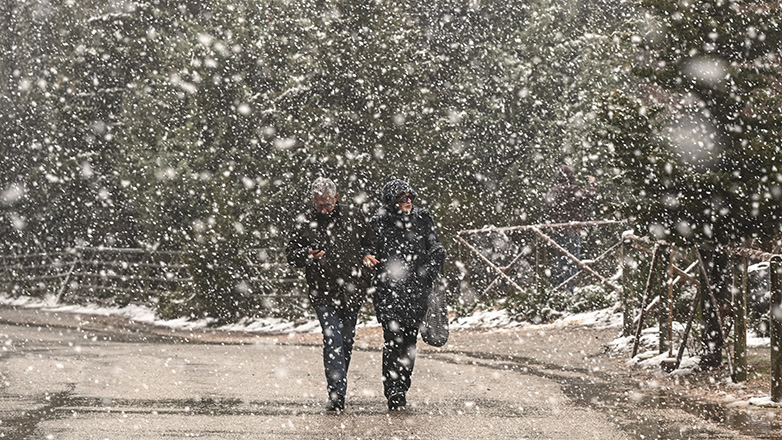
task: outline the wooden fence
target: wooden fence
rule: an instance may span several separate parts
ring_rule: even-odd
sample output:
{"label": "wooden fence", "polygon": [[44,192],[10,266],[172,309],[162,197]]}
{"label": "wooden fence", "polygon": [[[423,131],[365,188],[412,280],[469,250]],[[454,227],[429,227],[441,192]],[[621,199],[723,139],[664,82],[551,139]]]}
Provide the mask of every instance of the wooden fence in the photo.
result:
{"label": "wooden fence", "polygon": [[[750,261],[769,263],[769,290],[770,298],[768,316],[771,345],[770,351],[771,379],[771,399],[775,402],[782,402],[782,286],[779,281],[782,276],[782,255],[769,253],[747,248],[723,247],[717,250],[730,256],[733,265],[732,290],[732,321],[721,311],[703,260],[698,250],[690,251],[692,260],[688,259],[682,251],[663,241],[657,241],[625,233],[622,250],[624,256],[633,248],[651,256],[647,281],[639,304],[634,305],[632,292],[626,288],[623,296],[624,324],[624,334],[634,334],[633,358],[637,352],[646,317],[655,311],[659,330],[659,352],[664,353],[667,349],[670,358],[661,366],[669,371],[679,367],[702,299],[708,297],[715,306],[714,312],[728,352],[727,362],[732,381],[739,382],[747,380],[747,317],[748,269]],[[698,291],[691,303],[677,355],[673,357],[673,331],[675,288],[689,283]],[[626,265],[622,274],[629,273]],[[625,286],[627,277],[623,277]],[[629,259],[623,258],[625,264]]]}
{"label": "wooden fence", "polygon": [[[610,280],[611,274],[602,274],[596,269],[602,262],[617,253],[623,241],[617,238],[615,243],[609,245],[594,259],[580,259],[573,255],[554,241],[545,231],[567,228],[596,228],[625,225],[623,221],[591,221],[554,224],[545,224],[487,228],[459,231],[456,241],[490,269],[495,277],[481,293],[482,298],[488,296],[493,289],[504,282],[520,293],[534,290],[539,292],[550,287],[549,283],[544,273],[548,265],[545,249],[552,248],[557,250],[579,267],[580,271],[551,289],[555,291],[572,283],[578,277],[585,273],[600,283],[621,294],[621,287]],[[502,265],[495,263],[480,245],[472,243],[467,239],[476,240],[476,237],[487,236],[492,234],[508,235],[513,234],[525,234],[520,239],[521,245],[512,260],[507,264]],[[514,268],[523,263],[528,264],[531,268],[531,276],[513,276]]]}
{"label": "wooden fence", "polygon": [[[107,301],[120,305],[135,302],[144,302],[149,299],[177,291],[193,283],[192,271],[186,253],[178,251],[151,251],[142,249],[77,247],[67,251],[11,254],[0,256],[0,292],[17,295],[49,296],[56,304],[66,295],[76,300]],[[285,262],[283,250],[274,248],[246,250],[242,255],[249,276],[244,280],[249,293],[270,300],[281,298],[303,298],[305,294],[303,277]]]}
{"label": "wooden fence", "polygon": [[[523,293],[525,288],[511,276],[513,267],[522,261],[533,260],[531,277],[525,278],[526,289],[543,289],[546,285],[542,275],[546,263],[543,254],[546,246],[557,249],[581,268],[580,272],[553,289],[559,289],[583,273],[620,293],[623,306],[623,333],[634,336],[633,358],[636,354],[647,316],[655,312],[659,329],[660,353],[668,350],[671,363],[666,366],[674,369],[679,367],[702,295],[710,295],[713,304],[718,304],[710,285],[701,285],[699,273],[707,280],[706,269],[698,253],[692,261],[668,243],[624,233],[617,243],[610,245],[594,260],[580,260],[558,245],[543,231],[550,228],[573,227],[596,227],[622,224],[622,222],[606,221],[522,226],[461,231],[456,240],[491,270],[495,277],[484,290],[484,296],[502,282]],[[66,251],[0,255],[0,291],[13,295],[51,296],[56,304],[65,296],[94,301],[109,300],[118,305],[144,301],[179,289],[194,281],[184,252],[79,247]],[[734,318],[732,323],[733,351],[728,357],[728,366],[734,381],[747,380],[747,269],[751,261],[768,262],[770,301],[769,320],[771,343],[771,397],[774,402],[782,401],[782,266],[782,255],[741,248],[721,248],[734,258]],[[266,248],[248,250],[242,254],[249,272],[247,282],[248,292],[271,300],[282,298],[304,298],[305,284],[299,272],[288,266],[280,249]],[[523,246],[508,264],[499,266],[466,239],[477,234],[524,232],[533,234],[532,246]],[[693,286],[698,292],[690,307],[677,355],[673,357],[674,290],[685,284]],[[628,255],[633,249],[650,256],[649,271],[642,295],[635,295],[628,286]],[[600,261],[618,252],[623,266],[621,287],[594,269]],[[717,319],[724,337],[728,341],[729,331],[724,318],[717,307]]]}
{"label": "wooden fence", "polygon": [[[542,231],[567,227],[587,228],[617,225],[623,222],[599,221],[562,224],[550,224],[487,228],[461,231],[455,240],[487,268],[494,277],[479,296],[488,297],[492,290],[502,283],[523,294],[529,291],[551,288],[542,273],[546,265],[545,253],[546,247],[558,250],[581,269],[569,279],[553,287],[554,291],[572,282],[576,277],[586,275],[620,294],[623,313],[623,334],[634,337],[631,357],[637,356],[642,333],[650,316],[655,319],[659,332],[659,353],[668,352],[668,358],[661,367],[670,371],[679,367],[704,294],[714,303],[718,305],[702,259],[697,251],[684,252],[663,241],[658,241],[626,232],[593,260],[578,259],[563,248]],[[782,256],[743,248],[724,248],[720,250],[732,256],[734,265],[734,320],[726,323],[726,317],[716,308],[716,315],[720,330],[727,342],[729,334],[733,335],[733,352],[728,355],[727,360],[732,379],[737,382],[747,380],[747,268],[750,261],[769,262],[770,309],[768,313],[771,341],[771,397],[774,402],[782,402],[782,285]],[[468,239],[495,234],[518,233],[534,234],[534,239],[525,238],[520,249],[507,264],[497,262],[496,253],[488,252],[485,245],[471,243]],[[679,340],[679,348],[674,358],[674,303],[686,286],[695,291],[695,297],[689,301],[685,329]],[[637,269],[630,265],[633,250],[649,257],[649,270],[643,288],[639,291],[630,285],[631,274]],[[618,252],[622,268],[621,286],[596,270],[601,261]],[[514,267],[531,260],[531,276],[514,277]]]}

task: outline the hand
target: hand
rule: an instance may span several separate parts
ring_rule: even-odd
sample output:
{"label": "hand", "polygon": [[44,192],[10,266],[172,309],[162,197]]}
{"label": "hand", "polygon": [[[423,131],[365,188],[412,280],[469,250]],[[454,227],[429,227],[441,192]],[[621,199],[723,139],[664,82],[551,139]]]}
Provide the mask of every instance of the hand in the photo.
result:
{"label": "hand", "polygon": [[369,267],[367,268],[373,269],[380,261],[377,259],[372,255],[369,254],[364,256],[363,262],[364,266]]}
{"label": "hand", "polygon": [[325,254],[325,250],[319,250],[310,248],[308,251],[309,256],[312,258],[317,260],[322,258]]}
{"label": "hand", "polygon": [[587,177],[588,179],[589,184],[594,184],[596,183],[596,179],[595,176],[590,175]]}

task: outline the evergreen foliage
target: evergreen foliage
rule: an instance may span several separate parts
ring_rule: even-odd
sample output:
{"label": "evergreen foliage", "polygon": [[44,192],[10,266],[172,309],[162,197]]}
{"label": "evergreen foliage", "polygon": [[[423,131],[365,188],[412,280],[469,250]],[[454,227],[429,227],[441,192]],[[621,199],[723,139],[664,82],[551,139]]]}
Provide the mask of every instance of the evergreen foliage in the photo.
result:
{"label": "evergreen foliage", "polygon": [[782,144],[780,137],[782,122],[782,82],[780,78],[782,32],[775,3],[740,0],[696,0],[680,2],[641,0],[639,5],[645,10],[644,21],[636,21],[631,40],[636,51],[631,63],[632,72],[641,80],[637,93],[613,93],[605,99],[600,117],[608,124],[596,130],[598,141],[614,151],[618,180],[640,190],[630,193],[618,209],[652,235],[687,248],[696,248],[704,261],[706,274],[699,274],[704,291],[701,310],[704,324],[702,366],[720,365],[725,341],[721,325],[731,313],[731,293],[728,256],[717,245],[761,245],[770,251],[782,232]]}
{"label": "evergreen foliage", "polygon": [[[325,174],[337,180],[342,203],[360,205],[369,216],[381,185],[392,175],[407,178],[439,221],[444,243],[460,229],[545,221],[543,197],[559,164],[565,162],[599,178],[602,196],[599,218],[622,211],[662,237],[728,240],[779,233],[779,140],[778,25],[771,12],[740,2],[642,2],[651,17],[634,45],[617,30],[638,13],[629,2],[584,0],[396,1],[200,1],[78,2],[55,0],[46,3],[10,2],[0,13],[7,24],[0,32],[0,203],[4,249],[65,249],[80,245],[185,250],[192,256],[194,286],[183,286],[201,302],[197,312],[230,321],[247,298],[241,249],[284,245],[292,216],[309,203],[306,188],[315,177]],[[675,150],[674,133],[686,140],[688,126],[713,149]],[[657,100],[641,101],[631,74],[647,77],[640,89]],[[709,82],[702,72],[721,68],[727,75]]]}
{"label": "evergreen foliage", "polygon": [[656,237],[688,246],[709,242],[738,244],[753,241],[767,244],[782,231],[782,144],[780,140],[782,89],[780,78],[780,23],[771,2],[712,0],[680,2],[650,0],[640,2],[647,12],[643,22],[638,22],[633,39],[637,51],[631,64],[633,71],[642,81],[637,94],[615,93],[605,99],[601,115],[608,123],[599,140],[616,152],[615,162],[626,185],[642,189],[630,195],[622,210]]}

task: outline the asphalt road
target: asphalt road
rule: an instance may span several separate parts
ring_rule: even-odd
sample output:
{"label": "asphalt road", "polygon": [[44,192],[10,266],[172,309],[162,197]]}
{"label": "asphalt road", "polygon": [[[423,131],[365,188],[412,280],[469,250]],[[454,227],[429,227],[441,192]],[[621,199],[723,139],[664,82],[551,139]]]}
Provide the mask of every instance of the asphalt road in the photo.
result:
{"label": "asphalt road", "polygon": [[646,381],[636,381],[619,360],[604,355],[604,344],[616,336],[616,330],[533,328],[488,332],[456,332],[443,350],[421,346],[406,411],[388,413],[380,381],[380,334],[377,328],[360,329],[351,368],[346,411],[340,415],[323,411],[326,397],[319,335],[263,335],[217,331],[176,331],[148,326],[113,317],[99,317],[1,307],[0,316],[0,439],[159,439],[180,438],[229,439],[692,439],[782,438],[775,424],[738,417],[667,392]]}

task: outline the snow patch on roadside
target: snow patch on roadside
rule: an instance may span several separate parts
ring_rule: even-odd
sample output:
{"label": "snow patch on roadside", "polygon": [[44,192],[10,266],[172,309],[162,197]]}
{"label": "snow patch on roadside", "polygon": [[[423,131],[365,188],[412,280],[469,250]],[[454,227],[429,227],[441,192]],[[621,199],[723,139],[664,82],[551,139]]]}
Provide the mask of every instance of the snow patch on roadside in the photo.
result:
{"label": "snow patch on roadside", "polygon": [[[666,363],[674,362],[678,352],[678,345],[672,352],[672,357],[668,351],[659,354],[659,331],[657,327],[651,327],[643,330],[640,338],[639,351],[636,356],[626,362],[628,366],[636,366],[648,370],[655,370],[660,374],[672,376],[685,376],[700,371],[700,356],[695,355],[683,356],[680,365],[672,371],[667,372],[661,367]],[[770,397],[739,398],[731,396],[726,396],[730,398],[730,406],[754,406],[782,408],[782,403],[771,402]],[[609,343],[609,349],[613,352],[627,354],[631,353],[634,345],[634,336],[627,336],[617,338]],[[749,347],[770,347],[770,339],[760,337],[749,331],[747,340]],[[674,321],[674,335],[683,335],[684,326],[680,323]],[[741,385],[732,383],[728,377],[723,385],[728,388],[741,386]]]}
{"label": "snow patch on roadside", "polygon": [[774,402],[769,395],[764,397],[758,397],[749,399],[749,404],[755,406],[774,408],[782,408],[782,402]]}
{"label": "snow patch on roadside", "polygon": [[[26,296],[12,297],[0,293],[0,304],[18,307],[39,309],[52,312],[64,312],[76,314],[103,316],[121,316],[135,322],[182,330],[192,330],[208,328],[215,321],[212,319],[193,319],[181,318],[166,320],[156,318],[153,308],[136,305],[130,305],[123,307],[106,307],[94,305],[56,305],[49,299],[43,300]],[[292,322],[278,318],[247,319],[235,324],[229,324],[214,328],[218,330],[242,332],[275,333],[307,333],[320,331],[318,320],[308,320]]]}
{"label": "snow patch on roadside", "polygon": [[475,311],[468,316],[454,318],[449,321],[449,330],[484,329],[490,330],[495,329],[504,329],[518,327],[522,325],[520,322],[516,321],[508,314],[507,310],[501,309],[480,309]]}
{"label": "snow patch on roadside", "polygon": [[[621,328],[621,314],[612,308],[565,316],[551,323],[543,324],[532,324],[514,319],[506,310],[497,308],[477,309],[468,316],[452,318],[449,325],[451,330],[504,330],[521,327],[530,328],[559,328],[583,326],[599,328]],[[185,330],[205,329],[215,322],[211,319],[194,319],[182,318],[166,320],[156,318],[153,308],[137,305],[130,305],[123,307],[106,307],[95,305],[57,305],[55,298],[40,299],[27,296],[12,297],[5,294],[0,294],[0,304],[28,308],[36,308],[48,311],[101,316],[121,316],[136,322],[176,329]],[[309,333],[321,331],[317,319],[298,320],[293,322],[279,318],[245,318],[238,322],[213,328],[219,330],[241,332],[272,333]],[[378,326],[375,318],[366,323],[359,323],[359,327],[373,327]]]}
{"label": "snow patch on roadside", "polygon": [[593,327],[598,329],[615,328],[622,328],[622,317],[621,313],[617,312],[614,307],[605,309],[581,313],[562,317],[550,325],[559,327],[576,326],[580,326]]}
{"label": "snow patch on roadside", "polygon": [[468,316],[452,318],[449,324],[451,330],[467,330],[471,329],[492,330],[504,330],[521,327],[530,329],[545,328],[590,327],[599,329],[612,328],[621,328],[622,322],[622,315],[614,307],[576,314],[566,315],[550,323],[540,324],[531,323],[514,319],[505,309],[497,308],[477,309]]}

